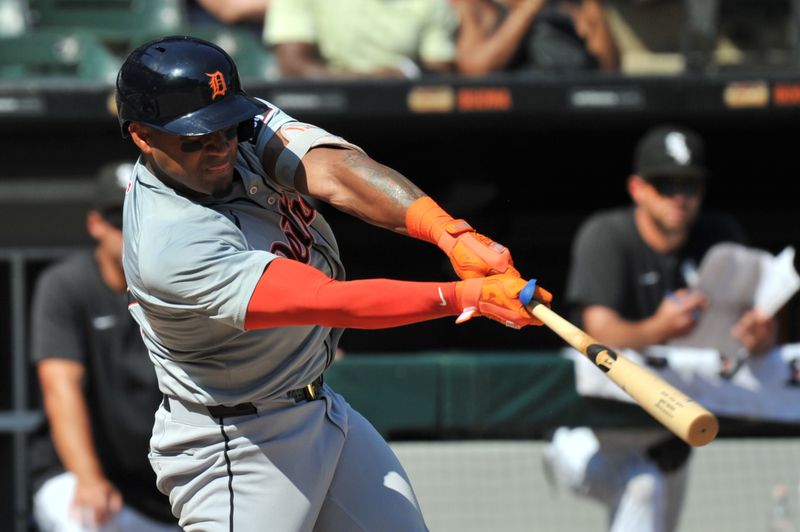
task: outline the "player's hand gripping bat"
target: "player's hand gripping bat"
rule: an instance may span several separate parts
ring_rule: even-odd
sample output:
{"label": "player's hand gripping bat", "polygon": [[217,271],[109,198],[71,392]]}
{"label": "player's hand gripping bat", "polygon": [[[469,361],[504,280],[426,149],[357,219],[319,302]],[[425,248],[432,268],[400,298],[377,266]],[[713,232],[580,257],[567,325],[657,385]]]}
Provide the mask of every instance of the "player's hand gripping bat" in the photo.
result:
{"label": "player's hand gripping bat", "polygon": [[692,399],[665,381],[657,375],[605,346],[546,306],[537,302],[532,298],[536,280],[532,280],[522,291],[518,297],[532,314],[570,345],[588,358],[615,383],[627,393],[646,411],[673,433],[692,446],[703,446],[714,440],[718,433],[718,421],[714,415]]}

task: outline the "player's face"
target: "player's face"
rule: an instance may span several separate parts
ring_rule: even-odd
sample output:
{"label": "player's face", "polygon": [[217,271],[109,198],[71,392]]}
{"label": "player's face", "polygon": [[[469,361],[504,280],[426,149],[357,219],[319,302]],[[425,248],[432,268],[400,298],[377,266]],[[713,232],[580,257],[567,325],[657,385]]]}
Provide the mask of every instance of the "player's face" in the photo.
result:
{"label": "player's face", "polygon": [[131,136],[145,155],[150,169],[156,176],[173,186],[197,193],[218,197],[226,195],[231,189],[238,146],[236,124],[224,130],[200,136],[181,136],[171,135],[142,125],[131,125]]}
{"label": "player's face", "polygon": [[704,191],[704,181],[695,177],[672,177],[655,178],[648,180],[640,179],[640,192],[636,199],[637,203],[648,213],[657,226],[665,233],[682,233],[687,231],[696,219],[701,207]]}
{"label": "player's face", "polygon": [[122,270],[122,260],[123,238],[121,227],[117,225],[116,217],[114,217],[114,222],[110,221],[106,211],[102,210],[92,210],[87,215],[87,228],[90,234],[97,242],[97,252],[101,253],[107,259],[116,263]]}

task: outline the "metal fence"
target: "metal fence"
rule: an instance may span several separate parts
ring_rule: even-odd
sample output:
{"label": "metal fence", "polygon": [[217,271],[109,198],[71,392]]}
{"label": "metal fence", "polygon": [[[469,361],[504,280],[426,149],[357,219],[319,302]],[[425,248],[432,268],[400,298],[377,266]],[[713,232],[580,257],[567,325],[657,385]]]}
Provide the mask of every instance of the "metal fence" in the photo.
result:
{"label": "metal fence", "polygon": [[3,475],[4,486],[0,486],[0,492],[8,490],[11,496],[4,499],[9,502],[10,507],[3,509],[0,518],[0,528],[16,532],[27,532],[30,528],[30,510],[28,458],[28,435],[42,423],[43,415],[36,405],[30,385],[32,376],[29,365],[28,348],[28,305],[37,270],[56,259],[74,250],[67,248],[0,248],[0,264],[6,283],[0,290],[2,324],[0,331],[5,331],[2,347],[5,352],[0,353],[7,381],[2,386],[9,393],[0,404],[0,435],[11,437],[10,456],[2,457],[4,463],[10,464],[10,475]]}

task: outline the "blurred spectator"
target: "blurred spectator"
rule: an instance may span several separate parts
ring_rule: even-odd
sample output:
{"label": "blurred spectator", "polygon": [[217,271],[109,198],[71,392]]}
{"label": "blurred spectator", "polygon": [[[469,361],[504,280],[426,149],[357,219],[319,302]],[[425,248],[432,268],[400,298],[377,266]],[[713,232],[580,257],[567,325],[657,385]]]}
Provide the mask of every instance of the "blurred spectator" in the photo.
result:
{"label": "blurred spectator", "polygon": [[677,74],[685,72],[713,72],[723,70],[753,71],[795,69],[798,63],[800,42],[796,37],[800,25],[800,3],[745,0],[722,1],[718,0],[606,0],[606,13],[620,49],[621,69],[628,74]]}
{"label": "blurred spectator", "polygon": [[47,268],[37,280],[32,309],[32,355],[37,367],[44,408],[49,424],[33,437],[31,459],[34,494],[34,517],[41,532],[93,530],[121,532],[177,532],[177,521],[172,515],[167,498],[157,491],[153,472],[147,458],[155,411],[162,397],[138,327],[127,310],[126,284],[122,268],[122,203],[131,165],[108,168],[99,175],[97,200],[86,216],[87,230],[96,243],[93,250],[74,254]]}
{"label": "blurred spectator", "polygon": [[[628,179],[628,191],[635,205],[593,215],[580,228],[573,246],[566,297],[574,312],[571,318],[600,342],[613,347],[640,350],[690,334],[708,303],[706,295],[688,288],[686,278],[711,247],[720,242],[743,242],[743,229],[729,216],[700,213],[706,182],[703,141],[698,134],[685,128],[666,125],[651,129],[637,145],[633,174]],[[690,447],[661,428],[635,431],[581,428],[558,428],[547,453],[552,466],[573,490],[607,504],[610,515],[610,530],[634,532],[672,532],[677,527],[686,486]],[[761,354],[776,344],[776,321],[747,310],[731,332],[750,353]]]}
{"label": "blurred spectator", "polygon": [[270,0],[187,0],[187,13],[189,24],[194,27],[219,26],[238,28],[250,31],[260,39],[263,31],[263,25]]}
{"label": "blurred spectator", "polygon": [[455,27],[455,16],[446,0],[337,0],[272,0],[265,24],[264,41],[275,50],[281,75],[318,78],[333,77],[343,78],[362,77],[416,77],[426,72],[446,72],[452,70],[455,53],[452,37]]}
{"label": "blurred spectator", "polygon": [[617,71],[619,67],[619,54],[599,0],[452,0],[460,19],[457,35],[457,63],[459,71],[466,74],[479,75],[499,71],[564,70],[592,70]]}

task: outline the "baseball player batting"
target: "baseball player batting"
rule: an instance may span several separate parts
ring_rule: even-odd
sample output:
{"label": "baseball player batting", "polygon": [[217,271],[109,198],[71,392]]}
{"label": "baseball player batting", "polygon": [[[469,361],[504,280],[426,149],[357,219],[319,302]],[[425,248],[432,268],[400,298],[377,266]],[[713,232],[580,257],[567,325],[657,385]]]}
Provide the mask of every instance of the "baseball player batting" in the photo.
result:
{"label": "baseball player batting", "polygon": [[[165,399],[156,413],[149,457],[161,491],[168,495],[181,527],[188,532],[323,531],[418,531],[427,529],[406,473],[388,446],[370,424],[323,381],[323,371],[331,363],[343,328],[386,328],[449,316],[485,316],[512,327],[542,324],[525,309],[517,295],[527,283],[518,276],[508,249],[475,232],[465,221],[452,218],[405,177],[368,157],[360,148],[315,126],[298,122],[268,102],[250,97],[242,90],[234,61],[216,45],[189,37],[168,37],[142,45],[128,56],[118,75],[116,101],[123,137],[130,137],[142,153],[133,171],[124,207],[124,262],[132,314],[139,323]],[[317,198],[375,225],[436,244],[448,255],[461,282],[408,282],[384,279],[346,281],[333,231],[306,198]],[[533,297],[548,306],[553,296],[538,286]]]}

